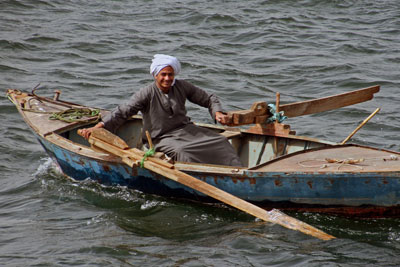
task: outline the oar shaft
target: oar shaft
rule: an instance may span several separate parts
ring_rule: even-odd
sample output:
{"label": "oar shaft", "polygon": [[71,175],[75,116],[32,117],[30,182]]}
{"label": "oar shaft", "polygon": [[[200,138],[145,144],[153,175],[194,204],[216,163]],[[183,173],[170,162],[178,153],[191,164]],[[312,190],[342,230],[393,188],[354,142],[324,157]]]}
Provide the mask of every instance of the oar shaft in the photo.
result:
{"label": "oar shaft", "polygon": [[[309,235],[325,240],[333,239],[334,237],[318,229],[276,210],[266,211],[257,206],[224,191],[176,169],[171,169],[151,160],[146,160],[144,163],[144,168],[168,178],[211,197],[224,203],[250,214],[265,221],[275,223],[283,226],[289,229],[297,230]],[[120,157],[128,166],[135,167],[137,161],[141,159],[143,156],[134,149],[124,150],[114,146],[92,136],[88,139],[90,143],[102,149]]]}
{"label": "oar shaft", "polygon": [[265,221],[278,224],[292,230],[297,230],[309,235],[325,240],[333,239],[334,237],[318,229],[285,214],[277,210],[267,211],[257,206],[237,197],[230,194],[205,182],[204,182],[182,172],[176,170],[168,169],[162,171],[156,166],[148,166],[154,164],[149,162],[147,168],[155,172],[166,176],[167,177],[172,179],[177,182],[185,185],[211,197],[256,217]]}
{"label": "oar shaft", "polygon": [[380,111],[380,108],[377,108],[374,112],[363,121],[351,134],[341,142],[341,145],[343,145],[355,135],[355,133],[357,133],[366,123]]}

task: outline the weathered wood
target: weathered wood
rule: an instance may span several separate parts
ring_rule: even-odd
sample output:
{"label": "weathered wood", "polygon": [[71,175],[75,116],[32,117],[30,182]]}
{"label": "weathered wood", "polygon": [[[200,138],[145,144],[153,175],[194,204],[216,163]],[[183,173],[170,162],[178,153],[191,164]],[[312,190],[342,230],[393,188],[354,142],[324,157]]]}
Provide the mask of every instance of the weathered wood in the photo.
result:
{"label": "weathered wood", "polygon": [[374,112],[361,123],[350,135],[341,142],[341,145],[343,145],[359,130],[374,116],[380,111],[380,108],[377,108]]}
{"label": "weathered wood", "polygon": [[254,121],[254,117],[255,115],[253,111],[251,110],[243,110],[241,111],[235,111],[231,113],[228,113],[228,117],[230,115],[232,115],[232,125],[237,125],[252,124]]}
{"label": "weathered wood", "polygon": [[231,139],[232,138],[241,136],[241,131],[234,131],[224,130],[226,131],[219,133],[224,136],[228,139]]}
{"label": "weathered wood", "polygon": [[278,123],[272,123],[268,124],[257,124],[251,127],[247,130],[247,132],[255,134],[268,135],[273,136],[288,137],[286,136],[291,135],[295,134],[295,132],[291,130],[289,125]]}
{"label": "weathered wood", "polygon": [[148,132],[150,131],[146,131],[146,136],[149,144],[149,148],[152,149],[153,147],[153,145],[150,133]]}
{"label": "weathered wood", "polygon": [[[276,93],[276,112],[283,111],[285,116],[289,117],[293,117],[312,114],[331,110],[367,101],[373,99],[373,94],[379,92],[381,86],[373,86],[370,87],[345,93],[322,98],[288,104],[280,105],[280,94]],[[234,111],[228,112],[229,121],[228,126],[237,126],[249,124],[265,124],[266,120],[271,116],[268,106],[266,102],[255,102],[250,109],[246,110]]]}
{"label": "weathered wood", "polygon": [[[125,141],[124,140],[108,131],[104,130],[96,131],[98,130],[93,130],[91,134],[92,136],[96,138],[108,142],[106,143],[110,143],[119,148],[124,149],[129,149],[129,147]],[[78,134],[81,135],[81,130],[78,130]]]}
{"label": "weathered wood", "polygon": [[[265,221],[278,224],[289,229],[300,231],[306,234],[325,240],[333,239],[334,237],[324,232],[305,223],[274,209],[270,211],[267,211],[259,207],[230,194],[211,185],[176,169],[169,169],[153,161],[147,160],[144,163],[144,168],[168,178],[211,197],[222,202],[252,215]],[[106,141],[113,139],[101,140],[93,136],[104,136],[102,135],[91,135],[89,138],[89,142],[95,146],[107,151],[112,154],[119,156],[123,162],[132,167],[137,166],[137,161],[141,160],[142,156],[135,148],[127,150],[122,149]],[[96,129],[96,131],[107,131],[104,129]]]}
{"label": "weathered wood", "polygon": [[[274,138],[273,146],[274,156],[275,159],[277,157],[279,152],[278,149],[278,142],[277,131],[282,129],[285,130],[284,128],[278,126],[281,126],[280,122],[275,120],[273,129],[274,127],[275,133],[272,135],[276,136]],[[280,94],[278,91],[276,94],[276,102],[275,104],[276,108],[276,112],[279,113],[280,111]],[[286,131],[283,133],[285,134],[289,134],[290,132],[290,127],[286,127]]]}
{"label": "weathered wood", "polygon": [[[145,152],[135,148],[130,148],[123,139],[102,128],[98,128],[100,129],[94,129],[91,134],[91,138],[89,138],[89,142],[92,146],[94,150],[97,150],[103,152],[109,152],[110,154],[110,151],[104,150],[102,147],[95,144],[95,141],[90,141],[93,140],[101,140],[106,143],[113,144],[113,146],[123,150],[130,151],[132,151],[140,156],[140,160],[144,156]],[[165,167],[170,169],[174,168],[174,165],[157,157],[149,157],[148,160],[152,161]],[[78,130],[78,134],[82,136],[81,131],[82,130]],[[114,152],[118,152],[116,149]]]}
{"label": "weathered wood", "polygon": [[255,102],[249,110],[245,110],[235,111],[228,112],[229,121],[228,125],[232,126],[236,126],[249,124],[260,123],[264,123],[269,116],[270,116],[268,106],[266,102]]}
{"label": "weathered wood", "polygon": [[268,119],[269,115],[259,115],[261,116],[256,116],[254,122],[256,124],[262,124],[266,123],[267,119]]}
{"label": "weathered wood", "polygon": [[[161,159],[160,153],[158,156],[157,153],[152,157],[148,157],[147,160],[154,162],[155,164],[159,164],[166,168],[173,169],[175,168],[174,164],[171,163],[165,160]],[[134,153],[138,154],[141,156],[140,159],[144,158],[145,152],[136,148],[132,148],[127,150],[128,152],[131,151]]]}
{"label": "weathered wood", "polygon": [[276,105],[275,103],[276,108],[276,112],[279,113],[280,111],[280,94],[278,91],[276,94]]}
{"label": "weathered wood", "polygon": [[252,104],[251,111],[253,111],[255,116],[259,116],[268,114],[269,112],[268,106],[266,102],[256,102]]}
{"label": "weathered wood", "polygon": [[[283,171],[289,173],[293,172],[300,173],[315,173],[316,176],[334,172],[340,175],[347,174],[346,179],[351,177],[352,174],[365,174],[365,180],[370,179],[368,173],[378,172],[385,173],[392,173],[400,171],[400,153],[396,152],[349,144],[344,145],[339,145],[323,147],[310,150],[301,151],[284,156],[278,160],[274,160],[253,168],[250,170],[257,171],[271,172],[274,173]],[[343,164],[343,162],[350,160],[361,160],[365,160],[359,164]],[[344,161],[341,163],[329,163],[326,159],[339,159]],[[386,182],[383,178],[379,184],[383,186]],[[316,181],[310,178],[310,181]],[[332,180],[332,183],[337,182]]]}
{"label": "weathered wood", "polygon": [[311,114],[318,113],[335,109],[355,104],[364,102],[372,99],[374,94],[380,91],[380,86],[374,86],[370,87],[345,93],[317,99],[294,103],[282,105],[278,106],[280,111],[284,111],[284,115],[288,117],[293,117]]}

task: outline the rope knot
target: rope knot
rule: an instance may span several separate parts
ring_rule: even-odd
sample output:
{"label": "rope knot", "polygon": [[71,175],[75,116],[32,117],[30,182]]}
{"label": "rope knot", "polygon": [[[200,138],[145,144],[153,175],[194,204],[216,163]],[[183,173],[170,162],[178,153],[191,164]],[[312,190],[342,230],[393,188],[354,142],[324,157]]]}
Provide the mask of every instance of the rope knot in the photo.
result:
{"label": "rope knot", "polygon": [[276,121],[280,123],[287,119],[287,116],[284,116],[284,111],[276,112],[276,108],[275,104],[268,104],[269,110],[272,115],[272,116],[267,119],[267,123],[272,123]]}
{"label": "rope knot", "polygon": [[156,149],[152,148],[147,151],[145,153],[140,163],[140,167],[143,168],[144,166],[144,161],[148,158],[146,157],[150,157],[154,155],[155,154],[155,150]]}

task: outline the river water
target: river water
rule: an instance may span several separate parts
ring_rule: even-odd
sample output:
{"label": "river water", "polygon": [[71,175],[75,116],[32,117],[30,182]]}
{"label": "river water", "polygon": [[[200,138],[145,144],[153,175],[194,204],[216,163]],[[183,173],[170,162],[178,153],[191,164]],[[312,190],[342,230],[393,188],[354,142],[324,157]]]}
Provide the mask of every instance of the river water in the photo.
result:
{"label": "river water", "polygon": [[[0,265],[5,266],[374,266],[398,266],[400,262],[400,219],[360,219],[294,212],[290,214],[339,238],[333,241],[326,242],[274,225],[259,222],[250,216],[223,206],[211,206],[154,196],[120,187],[103,187],[89,181],[78,183],[62,175],[54,166],[5,95],[6,88],[30,90],[40,83],[38,94],[51,96],[56,88],[62,91],[62,99],[87,105],[110,109],[153,80],[148,72],[152,56],[157,53],[176,55],[181,61],[183,70],[180,76],[209,91],[218,94],[227,110],[246,109],[255,101],[275,102],[275,92],[281,93],[281,103],[288,103],[332,95],[379,84],[382,88],[372,101],[328,112],[290,119],[286,121],[298,134],[340,142],[379,106],[382,110],[350,140],[354,143],[400,151],[400,119],[398,115],[400,78],[400,2],[396,0],[377,1],[327,0],[220,1],[144,0],[93,1],[73,0],[0,0],[0,86],[4,92],[0,102],[1,141],[0,148]],[[189,114],[196,121],[211,122],[207,111],[189,104]]]}

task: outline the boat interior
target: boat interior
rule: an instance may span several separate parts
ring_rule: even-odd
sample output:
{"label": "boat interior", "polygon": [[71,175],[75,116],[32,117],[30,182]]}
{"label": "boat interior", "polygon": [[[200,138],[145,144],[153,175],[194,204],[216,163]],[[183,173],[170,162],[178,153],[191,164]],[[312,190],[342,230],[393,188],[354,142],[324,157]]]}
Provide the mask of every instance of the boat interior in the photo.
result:
{"label": "boat interior", "polygon": [[[265,102],[257,102],[253,105],[251,110],[243,110],[233,114],[232,121],[229,127],[199,123],[195,123],[201,127],[205,127],[226,137],[235,149],[241,161],[244,168],[254,168],[279,157],[300,151],[334,145],[337,143],[307,137],[297,136],[291,131],[289,126],[279,123],[266,123],[267,113],[267,108]],[[44,136],[54,133],[75,143],[90,147],[90,143],[77,133],[78,129],[90,127],[96,124],[95,118],[87,120],[87,122],[83,123],[79,121],[68,123],[57,120],[49,120],[49,113],[64,111],[73,108],[87,108],[74,104],[58,100],[58,94],[52,99],[51,99],[10,90],[15,93],[15,101],[20,102],[21,108],[35,112],[22,112],[25,119],[35,131]],[[142,120],[141,116],[135,115],[117,130],[116,134],[124,140],[130,147],[145,150],[142,140]],[[110,111],[101,110],[101,114],[104,115]]]}
{"label": "boat interior", "polygon": [[[236,151],[244,167],[251,168],[262,164],[281,156],[304,150],[332,145],[335,143],[325,142],[320,140],[293,135],[284,137],[256,134],[248,132],[244,129],[238,128],[227,128],[220,126],[208,124],[198,124],[198,126],[207,128],[211,130],[219,133],[227,138]],[[142,121],[140,116],[135,116],[117,130],[116,134],[124,140],[130,147],[145,150],[147,148],[143,145],[142,138]],[[60,135],[74,142],[89,146],[87,141],[77,134],[77,128],[60,133]]]}

